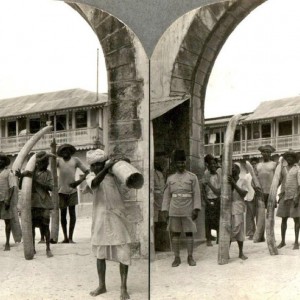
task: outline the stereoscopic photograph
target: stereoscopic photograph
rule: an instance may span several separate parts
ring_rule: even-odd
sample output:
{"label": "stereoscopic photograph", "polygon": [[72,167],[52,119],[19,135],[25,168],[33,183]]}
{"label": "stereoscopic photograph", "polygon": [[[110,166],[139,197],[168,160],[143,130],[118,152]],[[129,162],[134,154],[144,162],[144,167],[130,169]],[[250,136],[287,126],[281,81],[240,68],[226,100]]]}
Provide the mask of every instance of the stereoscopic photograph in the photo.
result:
{"label": "stereoscopic photograph", "polygon": [[300,298],[299,230],[300,226],[300,93],[298,76],[299,64],[300,1],[294,0],[13,0],[0,3],[0,250],[0,298],[9,300],[122,299],[150,300],[215,299],[253,300],[262,299],[287,300]]}

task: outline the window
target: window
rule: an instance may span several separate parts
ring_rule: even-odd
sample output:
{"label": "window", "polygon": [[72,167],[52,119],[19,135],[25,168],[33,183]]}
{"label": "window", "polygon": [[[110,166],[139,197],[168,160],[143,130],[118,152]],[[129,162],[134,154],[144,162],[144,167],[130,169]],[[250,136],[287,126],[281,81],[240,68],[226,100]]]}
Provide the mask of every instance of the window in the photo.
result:
{"label": "window", "polygon": [[251,140],[252,138],[252,128],[251,124],[247,124],[247,140]]}
{"label": "window", "polygon": [[234,135],[234,141],[240,141],[241,135],[241,133],[240,128],[237,128]]}
{"label": "window", "polygon": [[205,145],[208,145],[209,143],[209,134],[207,133],[206,132],[204,137],[205,141]]}
{"label": "window", "polygon": [[[56,131],[60,131],[68,129],[67,128],[67,120],[66,115],[56,115]],[[54,127],[55,125],[54,120],[54,116],[51,116],[50,119],[52,123],[51,123]]]}
{"label": "window", "polygon": [[292,120],[288,120],[286,121],[282,121],[278,123],[278,134],[279,136],[292,135]]}
{"label": "window", "polygon": [[9,121],[8,123],[7,121],[8,133],[8,137],[15,136],[16,136],[16,121]]}
{"label": "window", "polygon": [[259,125],[261,124],[255,123],[253,125],[253,139],[259,139],[260,137],[260,131],[259,127],[260,127]]}
{"label": "window", "polygon": [[39,131],[41,127],[40,124],[40,118],[32,118],[34,119],[30,119],[29,123],[29,127],[30,133],[35,133]]}
{"label": "window", "polygon": [[266,124],[262,124],[261,127],[261,134],[262,138],[270,138],[271,136],[271,124],[269,123],[264,123]]}
{"label": "window", "polygon": [[75,116],[75,124],[76,128],[86,128],[87,126],[87,111],[76,111]]}

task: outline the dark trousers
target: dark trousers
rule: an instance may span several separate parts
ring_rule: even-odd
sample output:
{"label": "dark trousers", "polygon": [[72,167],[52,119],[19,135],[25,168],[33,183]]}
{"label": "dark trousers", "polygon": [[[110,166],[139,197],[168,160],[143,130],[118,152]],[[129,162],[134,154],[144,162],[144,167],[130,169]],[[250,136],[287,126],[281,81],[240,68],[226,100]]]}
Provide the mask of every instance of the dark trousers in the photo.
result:
{"label": "dark trousers", "polygon": [[246,203],[247,208],[246,211],[246,236],[253,236],[255,232],[256,228],[255,222],[256,212],[256,208],[255,201],[253,200],[251,201],[245,201]]}
{"label": "dark trousers", "polygon": [[205,226],[206,238],[207,240],[211,240],[211,230],[216,230],[218,235],[219,230],[220,210],[220,198],[215,198],[217,199],[208,199],[206,203],[205,212]]}

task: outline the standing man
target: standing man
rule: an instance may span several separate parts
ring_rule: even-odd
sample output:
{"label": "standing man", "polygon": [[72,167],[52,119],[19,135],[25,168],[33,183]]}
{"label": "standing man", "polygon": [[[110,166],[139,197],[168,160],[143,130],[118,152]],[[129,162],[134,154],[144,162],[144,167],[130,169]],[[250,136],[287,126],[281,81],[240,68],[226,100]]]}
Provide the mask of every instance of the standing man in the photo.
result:
{"label": "standing man", "polygon": [[162,211],[161,212],[162,206],[164,189],[165,185],[165,180],[160,162],[157,157],[155,157],[154,164],[154,227],[155,249],[157,251],[165,251],[167,247],[166,246],[166,241],[168,241],[167,237],[166,224],[163,220]]}
{"label": "standing man", "polygon": [[27,171],[21,172],[17,170],[16,174],[20,179],[20,185],[22,188],[23,177],[32,177],[32,187],[31,206],[32,228],[34,254],[36,253],[35,248],[35,228],[38,227],[40,228],[41,235],[45,237],[46,243],[46,254],[48,258],[51,258],[53,255],[50,248],[50,231],[49,227],[50,221],[50,212],[54,207],[50,193],[53,189],[53,178],[51,172],[47,169],[49,164],[49,157],[55,156],[54,155],[45,151],[41,151],[36,154],[36,164],[35,168],[33,172]]}
{"label": "standing man", "polygon": [[280,249],[286,245],[285,241],[285,237],[287,228],[287,220],[289,217],[294,219],[295,241],[293,249],[299,249],[298,236],[299,238],[299,230],[300,222],[299,224],[300,212],[299,200],[300,198],[300,168],[297,162],[297,154],[292,151],[288,151],[283,154],[283,158],[287,161],[287,166],[283,166],[281,174],[281,178],[282,182],[281,187],[281,192],[279,195],[279,206],[277,212],[277,216],[282,218],[281,229],[281,241],[277,248]]}
{"label": "standing man", "polygon": [[[244,156],[242,161],[241,162],[241,167],[240,178],[243,178],[246,184],[247,190],[248,191],[245,197],[246,211],[246,234],[249,238],[249,240],[253,240],[253,238],[256,228],[255,222],[256,212],[256,206],[254,198],[255,194],[255,192],[252,186],[252,177],[248,170],[247,171],[246,162],[247,157],[245,156]],[[241,171],[243,170],[244,172]]]}
{"label": "standing man", "polygon": [[97,288],[90,293],[91,297],[106,293],[106,260],[119,262],[119,268],[121,280],[121,292],[120,299],[123,300],[129,299],[130,297],[127,291],[127,280],[129,265],[131,264],[130,247],[131,240],[129,232],[130,225],[126,217],[126,207],[125,209],[123,194],[121,193],[120,184],[115,176],[110,170],[116,161],[107,159],[109,158],[103,150],[97,149],[88,151],[86,155],[87,161],[91,168],[91,172],[86,179],[87,185],[92,192],[93,198],[92,231],[91,242],[92,246],[92,250],[97,259],[97,268],[99,284]]}
{"label": "standing man", "polygon": [[[261,186],[261,190],[257,188],[256,188],[255,192],[257,193],[261,193],[261,197],[264,204],[265,210],[267,207],[269,194],[277,163],[273,161],[271,161],[271,153],[275,152],[275,148],[270,145],[263,145],[265,146],[261,146],[257,149],[260,151],[262,155],[263,161],[257,164],[256,168],[259,182]],[[264,233],[265,229],[265,225],[262,226],[264,227],[260,229],[263,233],[261,238],[257,241],[255,242],[261,242],[265,241]],[[258,202],[258,206],[259,208],[259,204]]]}
{"label": "standing man", "polygon": [[11,208],[11,199],[15,189],[17,185],[15,178],[11,170],[7,168],[10,163],[10,159],[4,154],[0,152],[0,219],[4,220],[5,224],[5,228],[6,240],[4,251],[10,251],[10,243],[11,223],[10,221],[12,217]]}
{"label": "standing man", "polygon": [[245,239],[244,228],[244,213],[246,209],[245,201],[244,200],[247,193],[245,180],[239,177],[240,171],[240,166],[238,163],[234,163],[232,169],[232,175],[227,178],[232,187],[232,226],[231,239],[230,243],[234,241],[237,241],[239,249],[239,258],[243,260],[249,259],[244,255],[243,248],[243,244]]}
{"label": "standing man", "polygon": [[180,256],[180,239],[181,231],[185,233],[187,240],[187,246],[188,256],[187,261],[190,266],[195,266],[196,264],[193,258],[193,233],[197,231],[196,225],[194,221],[197,219],[199,210],[201,209],[200,189],[198,179],[196,175],[190,172],[186,171],[186,158],[184,150],[176,150],[174,153],[174,160],[176,172],[168,177],[164,193],[162,208],[162,211],[165,211],[165,215],[166,219],[169,218],[168,223],[168,229],[171,233],[173,249],[175,255],[175,259],[172,264],[172,267],[176,267],[180,265],[181,261]]}
{"label": "standing man", "polygon": [[217,242],[218,244],[219,231],[220,209],[221,182],[221,178],[222,170],[218,166],[216,161],[214,157],[206,160],[208,170],[205,171],[204,176],[203,185],[204,189],[205,205],[206,203],[205,210],[205,228],[206,234],[207,246],[212,246],[211,229],[216,230],[217,234]]}
{"label": "standing man", "polygon": [[[58,147],[57,154],[59,156],[57,160],[57,165],[59,173],[58,179],[59,191],[58,189],[59,197],[59,205],[61,212],[61,224],[64,236],[62,243],[74,243],[73,238],[73,234],[76,222],[76,214],[75,207],[78,203],[78,196],[76,187],[84,181],[86,176],[89,172],[88,170],[81,161],[78,157],[73,157],[77,149],[72,145],[68,144],[63,144]],[[75,174],[77,168],[81,170],[85,174],[79,180],[75,181]],[[69,237],[67,231],[67,209],[69,208],[70,223],[69,228]]]}

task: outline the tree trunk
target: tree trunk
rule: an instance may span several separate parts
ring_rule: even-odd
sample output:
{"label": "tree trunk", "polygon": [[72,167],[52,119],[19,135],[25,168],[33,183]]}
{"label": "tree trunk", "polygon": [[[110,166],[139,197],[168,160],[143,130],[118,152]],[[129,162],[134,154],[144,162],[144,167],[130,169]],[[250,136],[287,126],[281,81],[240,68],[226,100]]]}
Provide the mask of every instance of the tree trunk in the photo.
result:
{"label": "tree trunk", "polygon": [[234,135],[236,127],[241,115],[234,115],[230,120],[228,124],[225,137],[223,153],[222,160],[222,171],[221,194],[221,205],[219,235],[218,262],[220,265],[227,264],[229,259],[229,250],[231,234],[231,213],[232,193],[232,189],[231,184],[228,183],[228,175],[232,174],[232,165],[233,143]]}
{"label": "tree trunk", "polygon": [[[22,166],[29,153],[32,149],[33,147],[43,135],[51,131],[53,127],[51,126],[46,126],[30,138],[25,144],[21,150],[18,154],[17,157],[12,166],[12,169],[14,172],[21,169]],[[13,237],[15,241],[16,242],[20,242],[22,237],[22,231],[19,219],[17,207],[18,203],[19,194],[18,189],[16,189],[13,196],[12,203],[12,213],[11,226]]]}
{"label": "tree trunk", "polygon": [[[32,178],[28,177],[23,177],[21,197],[22,199],[22,208],[21,213],[22,231],[23,237],[24,253],[25,259],[29,260],[33,259],[34,255],[33,239],[32,232],[32,222],[31,207],[32,185]],[[26,166],[25,170],[33,172],[35,168],[36,159],[36,155],[33,155],[30,159]]]}
{"label": "tree trunk", "polygon": [[282,168],[282,157],[281,157],[277,166],[275,172],[272,182],[268,199],[267,213],[266,218],[266,228],[267,242],[270,254],[271,255],[278,255],[278,250],[276,246],[275,233],[274,235],[275,215],[274,213],[277,194]]}
{"label": "tree trunk", "polygon": [[[52,194],[52,199],[54,206],[54,208],[51,213],[51,228],[50,239],[51,243],[56,243],[58,242],[59,230],[59,207],[58,186],[57,165],[57,161],[56,157],[52,157],[51,160],[51,170],[53,178],[53,182],[54,184]],[[55,155],[56,155],[56,142],[54,137],[53,140],[51,144],[51,153]]]}

